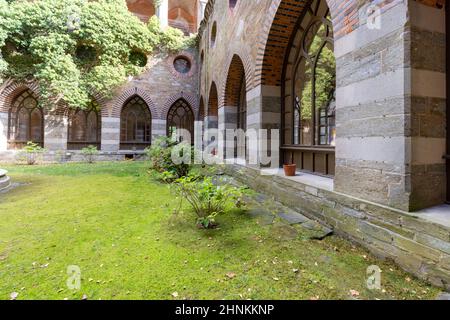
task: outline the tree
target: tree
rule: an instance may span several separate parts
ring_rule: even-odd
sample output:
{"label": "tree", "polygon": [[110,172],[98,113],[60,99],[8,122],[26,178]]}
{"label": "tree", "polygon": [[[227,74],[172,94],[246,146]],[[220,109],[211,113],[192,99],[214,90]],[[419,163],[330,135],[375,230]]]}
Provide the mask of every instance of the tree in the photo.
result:
{"label": "tree", "polygon": [[[54,104],[63,99],[68,106],[75,108],[84,108],[89,105],[93,92],[106,96],[110,95],[113,88],[123,83],[130,76],[136,75],[143,71],[147,63],[147,57],[155,47],[165,47],[159,43],[167,40],[166,32],[161,31],[158,25],[153,21],[151,26],[143,23],[129,11],[124,0],[68,0],[10,1],[0,0],[0,83],[3,78],[2,88],[7,87],[11,81],[36,80],[39,84],[44,106]],[[178,33],[175,42],[178,44]]]}

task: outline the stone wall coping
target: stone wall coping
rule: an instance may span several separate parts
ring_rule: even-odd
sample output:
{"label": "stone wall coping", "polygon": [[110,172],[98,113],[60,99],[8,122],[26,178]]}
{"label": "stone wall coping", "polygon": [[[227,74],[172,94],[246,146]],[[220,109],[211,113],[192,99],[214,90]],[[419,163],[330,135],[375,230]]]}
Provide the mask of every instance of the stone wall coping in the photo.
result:
{"label": "stone wall coping", "polygon": [[[373,202],[335,191],[329,186],[333,184],[333,179],[314,175],[306,173],[302,173],[298,176],[294,177],[287,177],[278,169],[275,174],[272,174],[272,179],[278,183],[286,185],[286,187],[296,188],[301,191],[305,191],[310,194],[317,197],[330,196],[330,198],[336,198],[340,199],[344,202],[348,201],[360,203],[368,208],[377,208],[386,212],[394,213],[407,218],[417,220],[425,224],[432,224],[438,227],[438,228],[450,231],[450,205],[446,205],[439,207],[432,208],[415,212],[409,212]],[[246,166],[239,164],[234,164],[235,166],[256,172],[254,174],[270,176],[267,171],[271,169],[262,169]],[[438,209],[442,213],[437,214]],[[319,193],[325,194],[320,196]],[[446,217],[442,216],[446,213]],[[328,182],[325,180],[332,180]]]}

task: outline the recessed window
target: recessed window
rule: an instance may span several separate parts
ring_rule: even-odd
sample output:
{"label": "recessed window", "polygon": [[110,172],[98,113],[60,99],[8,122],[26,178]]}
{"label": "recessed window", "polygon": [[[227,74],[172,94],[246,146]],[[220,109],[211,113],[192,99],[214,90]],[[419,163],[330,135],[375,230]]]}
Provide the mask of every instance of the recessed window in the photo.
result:
{"label": "recessed window", "polygon": [[177,57],[174,61],[174,69],[178,72],[182,74],[188,74],[192,67],[190,60],[185,57]]}
{"label": "recessed window", "polygon": [[230,9],[234,9],[236,7],[238,0],[229,0],[229,7]]}
{"label": "recessed window", "polygon": [[211,47],[214,47],[215,45],[217,34],[217,24],[215,21],[214,23],[211,30]]}

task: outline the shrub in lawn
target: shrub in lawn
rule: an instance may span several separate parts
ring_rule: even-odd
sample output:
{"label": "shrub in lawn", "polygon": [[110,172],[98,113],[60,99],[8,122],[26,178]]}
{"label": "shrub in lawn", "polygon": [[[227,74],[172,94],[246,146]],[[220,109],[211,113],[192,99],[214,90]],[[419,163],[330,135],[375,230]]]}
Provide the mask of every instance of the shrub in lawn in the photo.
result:
{"label": "shrub in lawn", "polygon": [[25,161],[28,165],[33,165],[37,163],[39,158],[46,150],[38,145],[38,144],[34,143],[31,141],[29,141],[24,148],[20,151],[18,155],[18,159],[21,161]]}
{"label": "shrub in lawn", "polygon": [[82,154],[86,162],[91,164],[94,163],[96,158],[99,153],[97,147],[91,145],[87,147],[86,147],[81,150],[81,154]]}
{"label": "shrub in lawn", "polygon": [[207,229],[215,228],[217,225],[215,221],[216,216],[226,212],[227,208],[233,207],[237,208],[241,208],[244,203],[242,199],[246,188],[240,187],[240,188],[232,186],[228,184],[213,183],[213,177],[208,177],[200,178],[197,176],[189,176],[177,179],[173,186],[177,195],[181,200],[186,199],[198,217],[197,222],[199,227]]}
{"label": "shrub in lawn", "polygon": [[159,137],[152,145],[152,146],[146,149],[146,153],[151,162],[151,168],[155,174],[156,177],[161,180],[167,182],[172,182],[180,178],[188,175],[192,166],[191,164],[193,160],[193,150],[189,143],[179,143],[168,137]]}

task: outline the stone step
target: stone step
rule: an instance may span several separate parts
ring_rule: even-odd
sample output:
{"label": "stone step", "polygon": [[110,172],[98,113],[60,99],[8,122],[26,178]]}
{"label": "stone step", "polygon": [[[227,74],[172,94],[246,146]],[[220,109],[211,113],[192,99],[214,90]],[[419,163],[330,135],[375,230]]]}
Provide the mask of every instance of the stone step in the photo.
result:
{"label": "stone step", "polygon": [[11,183],[10,184],[10,179],[7,175],[7,171],[2,169],[0,169],[0,191],[5,189],[9,187]]}

